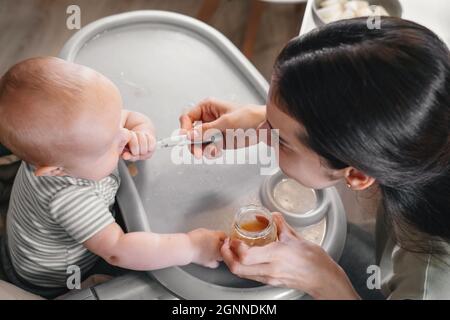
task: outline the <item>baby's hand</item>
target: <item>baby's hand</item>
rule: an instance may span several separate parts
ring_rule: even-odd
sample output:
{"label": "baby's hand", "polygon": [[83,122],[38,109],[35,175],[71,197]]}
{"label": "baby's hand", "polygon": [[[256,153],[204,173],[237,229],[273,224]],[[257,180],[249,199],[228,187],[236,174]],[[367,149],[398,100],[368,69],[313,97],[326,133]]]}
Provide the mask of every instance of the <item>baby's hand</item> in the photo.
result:
{"label": "baby's hand", "polygon": [[155,129],[150,119],[146,116],[142,114],[124,109],[122,112],[121,127],[129,133],[129,139],[125,149],[122,153],[122,159],[130,161],[145,160],[151,157],[156,147]]}
{"label": "baby's hand", "polygon": [[222,260],[220,249],[226,237],[225,233],[221,231],[214,231],[201,228],[202,229],[197,229],[190,232],[188,234],[192,244],[193,256],[192,262],[206,267],[213,268],[217,268],[219,265],[219,261],[223,261]]}
{"label": "baby's hand", "polygon": [[133,130],[129,130],[129,134],[130,138],[127,145],[122,154],[122,159],[130,161],[147,160],[152,156],[155,150],[156,146],[156,139],[153,132],[150,130],[141,130],[137,131]]}

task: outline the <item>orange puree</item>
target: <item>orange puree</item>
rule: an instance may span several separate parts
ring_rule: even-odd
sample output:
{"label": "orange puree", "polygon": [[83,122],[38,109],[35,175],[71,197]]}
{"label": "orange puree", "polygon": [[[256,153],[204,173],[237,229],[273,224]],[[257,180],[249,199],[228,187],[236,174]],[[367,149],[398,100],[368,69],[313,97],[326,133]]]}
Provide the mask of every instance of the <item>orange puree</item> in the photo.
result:
{"label": "orange puree", "polygon": [[255,220],[244,222],[240,225],[240,228],[246,231],[251,232],[260,232],[267,228],[269,224],[269,220],[263,216],[259,216],[257,215]]}

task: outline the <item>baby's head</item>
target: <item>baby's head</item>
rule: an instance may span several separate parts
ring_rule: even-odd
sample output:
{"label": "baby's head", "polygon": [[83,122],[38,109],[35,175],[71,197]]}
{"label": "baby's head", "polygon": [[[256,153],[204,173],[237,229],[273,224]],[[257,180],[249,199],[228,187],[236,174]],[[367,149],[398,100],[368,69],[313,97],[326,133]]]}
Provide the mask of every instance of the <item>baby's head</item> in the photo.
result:
{"label": "baby's head", "polygon": [[118,160],[129,138],[129,132],[121,127],[122,100],[118,90],[112,82],[102,75],[89,68],[52,57],[31,58],[15,65],[0,79],[0,142],[25,161],[35,166],[35,174],[39,176],[48,175],[60,176],[65,175],[95,180],[101,179],[109,175],[117,165]]}

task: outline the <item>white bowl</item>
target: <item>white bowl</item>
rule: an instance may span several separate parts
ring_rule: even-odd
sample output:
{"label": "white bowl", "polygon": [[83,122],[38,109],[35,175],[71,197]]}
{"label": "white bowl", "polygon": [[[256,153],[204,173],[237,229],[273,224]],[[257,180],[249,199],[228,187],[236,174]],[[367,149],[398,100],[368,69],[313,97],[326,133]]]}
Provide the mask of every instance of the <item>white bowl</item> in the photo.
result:
{"label": "white bowl", "polygon": [[[390,16],[395,17],[399,17],[399,19],[402,15],[402,8],[398,0],[368,0],[366,1],[371,5],[379,5],[383,6],[389,15]],[[317,10],[320,9],[320,4],[325,0],[314,0],[312,7],[313,15],[314,20],[317,26],[319,26],[327,24],[319,15]]]}
{"label": "white bowl", "polygon": [[[315,204],[311,206],[309,210],[294,212],[284,206],[276,199],[274,194],[277,186],[281,183],[283,183],[290,179],[280,171],[279,171],[273,175],[268,177],[261,186],[261,200],[264,206],[274,212],[278,212],[282,213],[289,224],[300,227],[308,226],[319,222],[324,218],[328,210],[329,204],[329,198],[325,196],[323,190],[316,190],[307,188],[300,185],[303,188],[311,190],[315,197]],[[300,198],[301,194],[299,191],[298,195]]]}

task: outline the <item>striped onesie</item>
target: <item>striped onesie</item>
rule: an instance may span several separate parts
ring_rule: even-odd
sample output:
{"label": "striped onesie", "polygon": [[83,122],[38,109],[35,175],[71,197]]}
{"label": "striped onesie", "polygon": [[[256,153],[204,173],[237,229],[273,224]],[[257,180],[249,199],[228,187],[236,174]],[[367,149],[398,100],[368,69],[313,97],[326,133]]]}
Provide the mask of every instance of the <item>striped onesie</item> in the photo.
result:
{"label": "striped onesie", "polygon": [[115,221],[110,209],[113,204],[120,182],[119,176],[115,173],[99,181],[94,181],[66,176],[60,177],[36,177],[32,166],[23,161],[14,182],[7,217],[7,226],[8,246],[12,264],[16,273],[25,280],[34,285],[44,287],[66,287],[67,268],[72,265],[78,265],[83,275],[94,265],[98,257],[86,249],[82,244],[87,240],[107,226]]}

